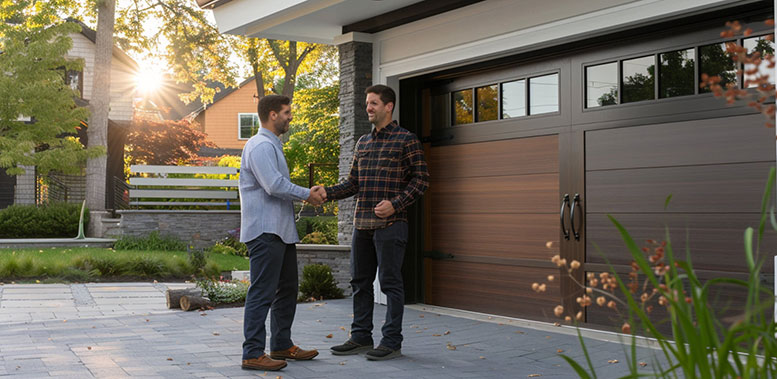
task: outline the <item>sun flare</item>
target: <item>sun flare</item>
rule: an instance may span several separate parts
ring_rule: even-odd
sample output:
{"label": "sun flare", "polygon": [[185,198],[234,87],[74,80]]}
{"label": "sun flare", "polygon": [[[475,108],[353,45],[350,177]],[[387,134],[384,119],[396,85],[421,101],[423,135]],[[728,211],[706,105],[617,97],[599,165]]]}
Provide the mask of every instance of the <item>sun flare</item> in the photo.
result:
{"label": "sun flare", "polygon": [[143,66],[136,75],[135,82],[136,80],[136,90],[142,94],[149,94],[158,90],[162,82],[163,77],[163,73],[160,67],[148,66]]}

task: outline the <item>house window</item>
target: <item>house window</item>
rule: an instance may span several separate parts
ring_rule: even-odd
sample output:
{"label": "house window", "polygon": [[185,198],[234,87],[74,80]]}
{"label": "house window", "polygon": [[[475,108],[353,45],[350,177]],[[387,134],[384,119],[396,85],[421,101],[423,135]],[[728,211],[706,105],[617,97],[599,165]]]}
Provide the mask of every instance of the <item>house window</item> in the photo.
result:
{"label": "house window", "polygon": [[72,70],[67,70],[65,74],[65,84],[69,86],[73,91],[77,91],[79,97],[83,99],[83,75],[82,71]]}
{"label": "house window", "polygon": [[[757,37],[749,38],[743,40],[743,47],[747,49],[748,56],[753,57],[756,53],[762,58],[768,55],[774,55],[774,42],[767,39],[766,36],[761,36]],[[751,64],[745,64],[744,69],[744,81],[747,88],[752,88],[757,87],[757,83],[748,81],[755,81],[759,77],[770,77],[769,82],[773,84],[774,83],[773,74],[774,68],[769,68],[767,63],[763,63],[757,68]]]}
{"label": "house window", "polygon": [[694,49],[684,49],[660,54],[659,81],[659,97],[662,98],[691,95],[695,94],[695,66]]}
{"label": "house window", "polygon": [[532,115],[546,113],[558,112],[559,108],[559,74],[552,74],[529,79],[529,98],[530,102],[529,113]]}
{"label": "house window", "polygon": [[622,102],[625,103],[655,99],[654,83],[655,67],[655,56],[648,56],[622,61]]}
{"label": "house window", "polygon": [[453,125],[472,123],[474,118],[473,115],[473,90],[470,89],[453,92]]}
{"label": "house window", "polygon": [[259,119],[257,113],[241,113],[238,115],[239,129],[239,139],[243,140],[248,139],[257,133],[259,126]]}
{"label": "house window", "polygon": [[592,66],[586,68],[586,108],[590,108],[618,104],[618,71],[617,62],[608,63]]}
{"label": "house window", "polygon": [[[718,76],[722,79],[719,84],[725,89],[730,82],[736,84],[737,80],[737,70],[735,62],[726,54],[726,44],[735,42],[726,42],[709,45],[699,47],[699,70],[700,76],[706,74],[709,76]],[[700,93],[710,92],[709,86],[699,89]]]}

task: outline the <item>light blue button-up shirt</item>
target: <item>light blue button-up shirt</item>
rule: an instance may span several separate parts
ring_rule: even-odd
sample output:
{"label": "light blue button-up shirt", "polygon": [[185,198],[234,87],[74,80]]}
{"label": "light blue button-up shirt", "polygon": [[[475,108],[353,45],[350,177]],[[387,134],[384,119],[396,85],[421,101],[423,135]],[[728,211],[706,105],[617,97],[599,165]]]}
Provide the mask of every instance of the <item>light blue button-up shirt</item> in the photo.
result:
{"label": "light blue button-up shirt", "polygon": [[264,233],[277,234],[285,243],[290,244],[299,242],[299,237],[295,226],[293,200],[306,200],[309,195],[309,189],[293,184],[290,180],[289,170],[284,156],[280,139],[268,129],[260,128],[256,135],[247,141],[242,153],[241,168],[239,179],[239,189],[241,201],[241,225],[240,242],[249,242]]}

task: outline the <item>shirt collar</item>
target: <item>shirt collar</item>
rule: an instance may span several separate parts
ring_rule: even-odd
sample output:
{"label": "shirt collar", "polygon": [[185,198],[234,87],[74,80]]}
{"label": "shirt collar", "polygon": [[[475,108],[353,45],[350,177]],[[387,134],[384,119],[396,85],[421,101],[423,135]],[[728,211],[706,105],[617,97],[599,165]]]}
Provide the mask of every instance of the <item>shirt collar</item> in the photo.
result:
{"label": "shirt collar", "polygon": [[375,137],[379,134],[389,133],[393,131],[398,125],[397,121],[393,120],[383,128],[378,131],[378,129],[374,127],[373,126],[372,132],[372,136]]}
{"label": "shirt collar", "polygon": [[281,145],[281,141],[277,135],[276,135],[268,129],[263,127],[258,128],[258,133],[263,135],[269,138],[274,143]]}

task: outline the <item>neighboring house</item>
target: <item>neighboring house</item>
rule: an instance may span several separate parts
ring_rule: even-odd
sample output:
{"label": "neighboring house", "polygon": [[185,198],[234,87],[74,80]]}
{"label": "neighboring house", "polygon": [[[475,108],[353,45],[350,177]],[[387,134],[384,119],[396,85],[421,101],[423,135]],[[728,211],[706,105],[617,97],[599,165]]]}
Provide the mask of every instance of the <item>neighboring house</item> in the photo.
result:
{"label": "neighboring house", "polygon": [[243,147],[248,139],[255,134],[259,126],[257,107],[257,93],[254,78],[252,77],[240,83],[238,87],[223,88],[215,95],[211,104],[201,106],[190,114],[199,125],[200,129],[208,135],[208,140],[216,145],[216,148],[203,147],[198,155],[204,156],[240,155]]}
{"label": "neighboring house", "polygon": [[[135,74],[138,70],[137,63],[119,48],[113,47],[111,79],[111,96],[108,135],[108,160],[106,190],[107,209],[113,209],[113,176],[123,177],[124,135],[133,115],[133,94],[135,90]],[[12,204],[34,204],[42,197],[56,200],[80,203],[85,197],[85,176],[70,176],[51,174],[51,184],[42,188],[34,167],[26,167],[26,174],[10,177],[0,174],[0,209]],[[84,62],[83,71],[68,71],[65,75],[65,80],[73,89],[77,89],[81,96],[75,102],[80,106],[88,106],[93,84],[95,44],[96,32],[78,20],[68,20],[77,23],[83,28],[80,33],[70,34],[74,45],[67,54],[67,58],[82,58]],[[79,133],[82,143],[87,144],[86,131],[82,129]]]}
{"label": "neighboring house", "polygon": [[[701,73],[719,74],[740,82],[735,66],[722,59],[722,30],[726,21],[738,19],[754,30],[752,36],[736,40],[749,48],[775,30],[762,22],[774,16],[774,1],[730,0],[567,0],[373,1],[347,0],[324,2],[313,0],[258,2],[247,0],[198,0],[202,7],[212,9],[221,32],[259,37],[339,44],[340,57],[341,175],[347,175],[355,140],[371,129],[364,110],[364,88],[374,83],[386,83],[399,91],[396,119],[424,140],[432,179],[429,191],[411,213],[411,239],[405,261],[407,301],[534,319],[554,320],[551,310],[559,303],[576,312],[581,290],[549,260],[554,255],[583,263],[574,276],[583,283],[584,273],[608,271],[607,259],[618,272],[629,273],[630,255],[606,215],[615,215],[642,245],[646,239],[663,240],[665,224],[670,228],[676,250],[683,255],[687,244],[699,276],[704,280],[721,276],[747,277],[742,245],[743,229],[758,224],[761,198],[768,171],[775,163],[775,131],[764,126],[764,117],[742,103],[731,106],[698,87]],[[348,243],[354,203],[340,202],[341,243]],[[586,323],[611,324],[614,314],[595,306],[584,311]],[[549,283],[547,292],[539,294],[530,289],[532,282],[544,282],[549,275],[561,278]],[[761,243],[761,251],[775,252],[777,239],[771,234]],[[719,293],[731,301],[728,309],[740,309],[743,299],[731,293]],[[763,271],[768,281],[774,271],[772,260],[767,258]]]}

